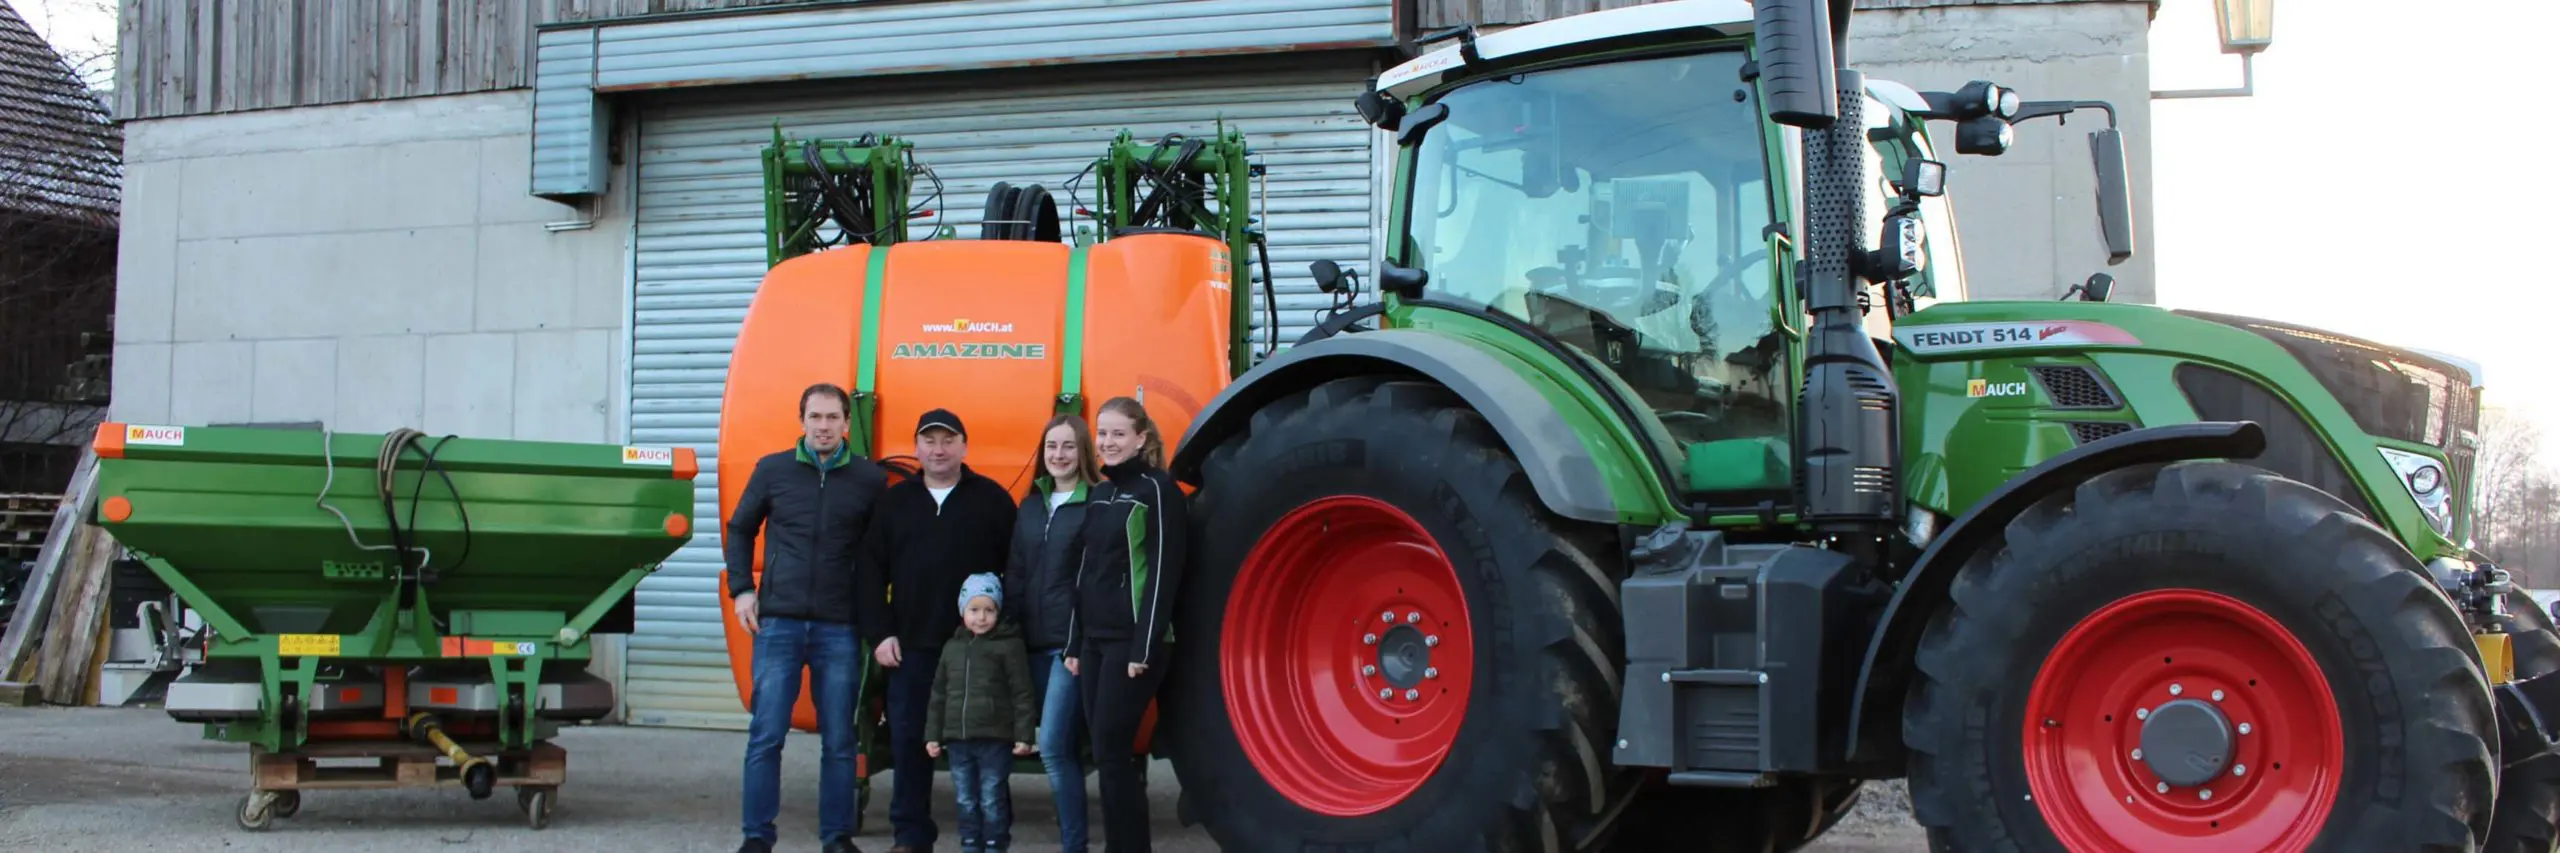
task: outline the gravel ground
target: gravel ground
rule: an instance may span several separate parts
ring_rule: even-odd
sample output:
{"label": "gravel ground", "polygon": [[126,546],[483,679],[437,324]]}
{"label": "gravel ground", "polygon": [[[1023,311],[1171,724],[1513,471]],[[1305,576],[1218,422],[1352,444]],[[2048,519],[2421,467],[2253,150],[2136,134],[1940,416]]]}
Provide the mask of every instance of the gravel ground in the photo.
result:
{"label": "gravel ground", "polygon": [[[729,851],[736,845],[739,733],[599,726],[569,729],[558,740],[570,752],[569,778],[549,829],[530,831],[508,791],[474,802],[458,789],[315,792],[304,797],[299,814],[260,834],[240,830],[232,818],[248,783],[246,747],[201,740],[199,726],[177,723],[157,709],[35,709],[0,709],[0,851],[330,851],[334,853],[466,849],[479,853],[523,851]],[[1874,786],[1859,810],[1807,853],[1881,853],[1927,849],[1908,815],[1899,782]],[[786,751],[780,850],[815,850],[815,737],[795,733]],[[1028,853],[1057,850],[1045,779],[1015,776],[1016,851]],[[1218,849],[1201,829],[1182,827],[1172,818],[1176,786],[1170,769],[1159,763],[1155,779],[1156,849],[1165,853],[1205,853]],[[878,777],[861,847],[874,853],[887,849],[886,793],[890,775]],[[956,850],[948,777],[939,778],[935,800],[947,850]]]}

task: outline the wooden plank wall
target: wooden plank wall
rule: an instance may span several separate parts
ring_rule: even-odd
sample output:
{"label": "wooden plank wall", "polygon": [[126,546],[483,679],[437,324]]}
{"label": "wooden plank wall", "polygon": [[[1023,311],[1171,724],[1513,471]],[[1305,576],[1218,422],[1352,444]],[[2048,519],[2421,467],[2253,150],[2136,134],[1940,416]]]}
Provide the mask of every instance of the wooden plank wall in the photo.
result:
{"label": "wooden plank wall", "polygon": [[122,0],[115,112],[118,119],[153,118],[477,92],[530,86],[534,29],[542,23],[782,5],[832,5],[850,0]]}

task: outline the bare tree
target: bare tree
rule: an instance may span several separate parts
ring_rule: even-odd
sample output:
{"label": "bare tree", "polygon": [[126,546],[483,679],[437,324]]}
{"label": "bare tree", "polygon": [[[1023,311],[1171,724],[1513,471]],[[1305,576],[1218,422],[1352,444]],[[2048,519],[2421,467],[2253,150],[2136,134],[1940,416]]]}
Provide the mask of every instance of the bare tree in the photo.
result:
{"label": "bare tree", "polygon": [[118,0],[8,0],[39,35],[51,44],[77,78],[91,91],[104,91],[112,87],[117,66],[121,9]]}
{"label": "bare tree", "polygon": [[2491,408],[2482,413],[2482,442],[2477,459],[2477,487],[2475,533],[2481,551],[2507,568],[2522,585],[2539,588],[2560,587],[2560,519],[2554,518],[2555,501],[2560,501],[2560,473],[2539,456],[2544,436],[2538,424],[2516,411]]}

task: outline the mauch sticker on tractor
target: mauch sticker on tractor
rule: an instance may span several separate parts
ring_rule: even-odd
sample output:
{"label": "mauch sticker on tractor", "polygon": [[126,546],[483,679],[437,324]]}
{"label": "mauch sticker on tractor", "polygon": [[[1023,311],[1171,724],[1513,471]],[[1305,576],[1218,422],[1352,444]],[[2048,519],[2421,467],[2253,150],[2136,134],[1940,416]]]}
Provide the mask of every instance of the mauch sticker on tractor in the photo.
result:
{"label": "mauch sticker on tractor", "polygon": [[1895,340],[1904,350],[1920,355],[1993,350],[2080,347],[2096,345],[2134,345],[2140,342],[2131,334],[2107,324],[2084,321],[2051,321],[2047,322],[2004,322],[1913,326],[1894,329]]}

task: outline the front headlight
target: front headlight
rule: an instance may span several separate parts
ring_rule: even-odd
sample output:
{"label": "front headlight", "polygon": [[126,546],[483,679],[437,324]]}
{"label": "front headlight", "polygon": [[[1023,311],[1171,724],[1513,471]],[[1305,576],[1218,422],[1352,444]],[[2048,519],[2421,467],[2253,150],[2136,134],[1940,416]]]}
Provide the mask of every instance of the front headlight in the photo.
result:
{"label": "front headlight", "polygon": [[2450,495],[2443,461],[2428,456],[2391,448],[2379,448],[2381,453],[2399,476],[2404,486],[2422,510],[2432,528],[2441,535],[2449,535],[2451,530]]}

